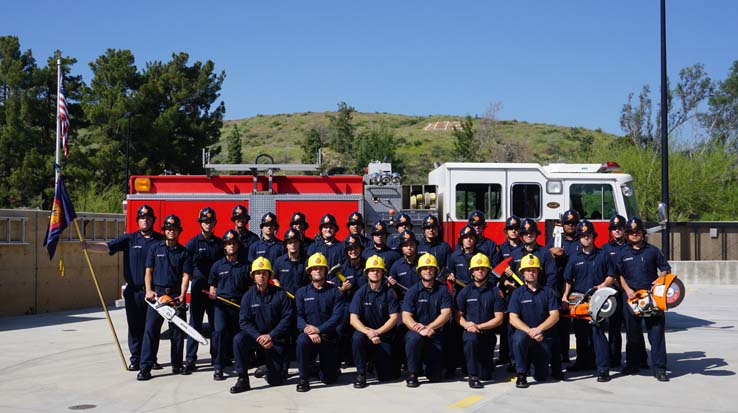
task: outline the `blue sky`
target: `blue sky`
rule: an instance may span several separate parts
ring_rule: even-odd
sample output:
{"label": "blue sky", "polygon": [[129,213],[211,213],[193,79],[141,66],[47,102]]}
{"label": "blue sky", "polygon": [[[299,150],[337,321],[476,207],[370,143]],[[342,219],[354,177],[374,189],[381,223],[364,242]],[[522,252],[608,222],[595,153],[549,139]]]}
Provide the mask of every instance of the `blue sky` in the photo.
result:
{"label": "blue sky", "polygon": [[[88,64],[109,48],[132,50],[139,68],[154,60],[167,61],[173,52],[186,51],[193,60],[214,60],[217,69],[227,72],[222,92],[229,120],[264,114],[333,110],[343,100],[363,112],[385,112],[420,115],[441,114],[483,114],[491,102],[502,102],[500,118],[602,129],[620,135],[619,114],[629,92],[638,92],[643,84],[650,83],[655,103],[659,100],[659,0],[585,1],[334,1],[132,1],[122,2],[88,1],[68,2],[64,8],[57,2],[43,0],[5,3],[0,34],[19,36],[22,49],[30,49],[42,65],[56,48],[79,60],[73,71],[89,83],[92,77]],[[738,59],[738,2],[727,0],[704,1],[667,0],[668,72],[674,82],[680,69],[700,61],[713,79],[724,79],[733,61]]]}

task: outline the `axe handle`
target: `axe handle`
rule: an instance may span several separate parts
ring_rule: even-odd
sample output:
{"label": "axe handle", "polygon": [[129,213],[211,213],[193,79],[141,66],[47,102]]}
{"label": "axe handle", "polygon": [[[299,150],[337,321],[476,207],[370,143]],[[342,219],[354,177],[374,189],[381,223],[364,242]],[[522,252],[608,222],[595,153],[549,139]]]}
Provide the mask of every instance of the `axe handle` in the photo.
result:
{"label": "axe handle", "polygon": [[[220,296],[216,295],[216,299],[231,305],[235,307],[240,309],[240,305],[231,301]],[[203,289],[201,292],[207,295],[209,295],[210,294],[208,290]]]}

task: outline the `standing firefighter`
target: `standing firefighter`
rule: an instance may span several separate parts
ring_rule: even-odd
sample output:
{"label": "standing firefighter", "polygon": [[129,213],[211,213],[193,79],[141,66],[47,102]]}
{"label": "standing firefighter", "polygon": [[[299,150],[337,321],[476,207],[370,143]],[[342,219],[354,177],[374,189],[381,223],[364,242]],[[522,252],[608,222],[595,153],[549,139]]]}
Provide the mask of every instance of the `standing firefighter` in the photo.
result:
{"label": "standing firefighter", "polygon": [[[181,220],[175,215],[169,215],[164,220],[162,228],[166,239],[149,250],[145,264],[146,268],[145,283],[147,300],[152,301],[163,296],[170,296],[175,302],[184,303],[192,271],[192,263],[190,253],[177,241],[182,231]],[[164,320],[153,307],[149,307],[147,316],[141,358],[140,369],[137,380],[148,380],[152,377],[150,372],[156,360],[157,356],[162,325]],[[183,370],[184,332],[170,323],[169,327],[171,346],[171,362],[173,374],[181,374]],[[178,318],[186,319],[184,307],[180,307],[177,312]]]}
{"label": "standing firefighter", "polygon": [[472,282],[462,289],[456,297],[458,323],[464,330],[462,337],[467,370],[469,376],[468,383],[471,388],[482,388],[483,386],[480,380],[491,380],[494,369],[494,363],[493,356],[496,343],[495,329],[501,325],[504,317],[505,303],[500,290],[489,280],[488,275],[492,268],[488,257],[482,253],[478,253],[471,259],[470,268]]}
{"label": "standing firefighter", "polygon": [[299,377],[297,392],[305,392],[310,390],[310,366],[319,353],[320,359],[320,378],[323,383],[330,384],[336,381],[340,373],[338,359],[337,328],[344,315],[344,301],[338,289],[326,281],[328,266],[326,257],[318,252],[308,258],[307,270],[312,282],[299,290],[295,297],[297,312],[297,326],[299,332],[296,348]]}
{"label": "standing firefighter", "polygon": [[250,247],[254,243],[259,240],[259,236],[248,229],[248,226],[251,218],[247,208],[241,205],[236,205],[233,209],[231,219],[234,225],[234,229],[238,232],[240,241],[242,245],[243,254],[247,255]]}
{"label": "standing firefighter", "polygon": [[[211,330],[214,326],[214,310],[213,301],[201,292],[209,288],[208,279],[212,265],[224,256],[223,240],[212,233],[217,223],[215,211],[210,206],[201,209],[198,215],[198,221],[200,228],[200,233],[188,241],[185,247],[193,258],[193,276],[191,288],[191,294],[189,323],[196,331],[203,333],[203,319],[206,312]],[[183,373],[188,374],[195,370],[199,345],[195,339],[189,336],[187,340],[186,359]],[[211,343],[211,359],[214,354],[213,343]],[[237,234],[236,230],[232,231]]]}
{"label": "standing firefighter", "polygon": [[[628,244],[617,254],[614,273],[620,276],[620,280],[626,299],[634,299],[636,290],[649,290],[660,274],[664,276],[670,271],[670,267],[661,250],[646,242],[644,225],[641,219],[635,217],[629,219],[626,224],[626,235]],[[635,374],[639,371],[640,355],[645,348],[641,321],[645,324],[651,349],[651,356],[652,366],[655,378],[660,381],[669,381],[666,371],[665,317],[663,313],[641,319],[634,314],[627,302],[624,302],[623,314],[626,332],[626,366],[622,373],[627,374]]]}
{"label": "standing firefighter", "polygon": [[214,376],[214,380],[219,381],[224,380],[223,369],[230,357],[234,336],[238,332],[239,312],[235,304],[239,302],[247,289],[251,284],[251,280],[248,275],[248,264],[238,261],[240,244],[236,230],[228,230],[223,237],[225,257],[214,263],[211,269],[208,281],[209,285],[209,295],[211,300],[219,298],[215,303],[215,319],[212,339]]}
{"label": "standing firefighter", "polygon": [[[143,341],[147,315],[149,306],[145,302],[145,277],[146,269],[145,262],[150,248],[163,240],[164,236],[160,233],[153,230],[153,225],[156,219],[153,209],[148,205],[143,205],[137,210],[136,221],[139,229],[135,232],[127,233],[120,237],[107,243],[100,243],[90,244],[86,242],[81,243],[81,248],[96,252],[107,252],[112,255],[122,250],[124,256],[123,263],[124,276],[126,284],[123,294],[125,305],[126,318],[128,326],[128,346],[131,354],[130,359],[129,371],[138,371],[140,367],[141,348]],[[161,368],[158,363],[154,363],[154,368]]]}
{"label": "standing firefighter", "polygon": [[267,259],[259,258],[251,265],[251,274],[255,287],[248,290],[242,299],[239,317],[240,332],[236,335],[233,341],[233,347],[238,377],[236,384],[230,388],[230,393],[239,393],[250,389],[250,385],[247,370],[253,349],[260,349],[264,351],[266,366],[266,380],[269,385],[281,385],[286,378],[285,360],[289,358],[288,347],[291,334],[290,330],[294,313],[294,305],[292,301],[284,290],[269,283],[273,273],[271,265]]}
{"label": "standing firefighter", "polygon": [[352,352],[357,371],[357,378],[354,384],[355,388],[366,388],[366,370],[369,357],[373,360],[378,381],[386,381],[393,378],[392,357],[392,349],[393,333],[399,318],[400,307],[396,296],[386,284],[384,276],[386,270],[383,259],[378,256],[372,256],[367,261],[365,269],[368,282],[357,291],[351,302],[350,309],[350,322],[355,330],[352,337]]}

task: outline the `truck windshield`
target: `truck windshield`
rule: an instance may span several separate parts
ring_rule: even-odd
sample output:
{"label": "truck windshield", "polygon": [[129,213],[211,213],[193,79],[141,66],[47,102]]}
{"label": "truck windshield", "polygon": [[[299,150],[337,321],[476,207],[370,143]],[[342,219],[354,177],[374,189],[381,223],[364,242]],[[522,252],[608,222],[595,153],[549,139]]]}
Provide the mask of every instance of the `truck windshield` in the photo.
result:
{"label": "truck windshield", "polygon": [[640,217],[635,191],[633,185],[632,181],[621,186],[622,191],[625,203],[626,211],[628,218],[635,217]]}

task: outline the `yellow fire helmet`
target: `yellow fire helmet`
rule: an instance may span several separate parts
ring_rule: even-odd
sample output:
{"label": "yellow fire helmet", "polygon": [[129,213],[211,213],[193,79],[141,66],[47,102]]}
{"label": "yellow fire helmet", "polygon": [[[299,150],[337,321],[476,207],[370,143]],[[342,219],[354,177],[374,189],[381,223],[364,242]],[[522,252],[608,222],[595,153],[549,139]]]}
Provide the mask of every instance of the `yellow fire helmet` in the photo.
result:
{"label": "yellow fire helmet", "polygon": [[306,268],[306,271],[310,271],[314,267],[324,267],[328,270],[328,263],[326,257],[321,253],[315,253],[309,257]]}
{"label": "yellow fire helmet", "polygon": [[532,254],[528,254],[522,258],[519,269],[519,272],[529,268],[535,268],[540,271],[542,268],[538,257]]}
{"label": "yellow fire helmet", "polygon": [[436,257],[429,253],[425,253],[419,258],[418,263],[416,269],[419,272],[421,268],[429,267],[433,267],[439,270]]}
{"label": "yellow fire helmet", "polygon": [[469,270],[482,267],[492,269],[489,258],[485,254],[481,253],[476,253],[471,259],[469,266]]}
{"label": "yellow fire helmet", "polygon": [[269,272],[273,277],[274,273],[270,261],[264,257],[257,257],[253,262],[251,268],[251,276],[255,271],[265,270]]}
{"label": "yellow fire helmet", "polygon": [[367,260],[365,265],[364,272],[366,272],[371,269],[380,269],[386,273],[386,268],[385,263],[383,258],[377,255],[373,255]]}

